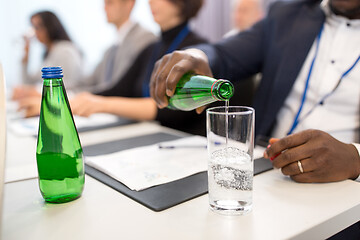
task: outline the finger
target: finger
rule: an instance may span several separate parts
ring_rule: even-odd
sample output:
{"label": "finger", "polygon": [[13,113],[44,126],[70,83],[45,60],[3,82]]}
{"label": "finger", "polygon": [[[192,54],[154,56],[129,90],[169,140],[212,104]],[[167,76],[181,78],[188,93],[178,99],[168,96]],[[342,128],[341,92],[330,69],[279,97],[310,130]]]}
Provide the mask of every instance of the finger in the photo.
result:
{"label": "finger", "polygon": [[89,117],[91,114],[91,112],[89,111],[85,111],[81,113],[80,116],[85,117]]}
{"label": "finger", "polygon": [[[189,72],[194,71],[194,67],[192,63],[187,59],[181,59],[179,62],[178,58],[181,56],[177,56],[175,52],[173,56],[173,58],[169,60],[170,65],[174,60],[176,62],[171,69],[166,79],[166,93],[168,97],[173,96],[174,92],[175,92],[176,86],[179,81],[183,75]],[[199,73],[197,74],[201,74],[203,73]]]}
{"label": "finger", "polygon": [[[301,146],[294,147],[285,151],[281,152],[281,154],[280,154],[274,158],[273,159],[273,166],[276,168],[282,168],[285,166],[303,159],[310,158],[311,156],[311,152],[306,148],[302,146],[304,145],[299,145]],[[270,149],[272,147],[271,145]]]}
{"label": "finger", "polygon": [[311,130],[307,130],[299,133],[293,134],[285,137],[271,144],[271,147],[268,148],[264,151],[266,151],[266,155],[270,158],[274,157],[280,153],[291,148],[302,145],[307,142],[311,138],[312,132]]}
{"label": "finger", "polygon": [[26,118],[31,117],[38,116],[40,113],[40,106],[33,106],[31,107],[26,109],[25,114],[25,116]]}
{"label": "finger", "polygon": [[76,112],[73,113],[76,115],[81,116],[85,116],[86,112],[87,111],[83,108],[79,108],[81,109],[77,109]]}
{"label": "finger", "polygon": [[31,107],[31,106],[35,104],[34,103],[31,99],[27,98],[23,99],[22,99],[18,101],[18,110],[20,110]]}
{"label": "finger", "polygon": [[268,152],[267,149],[271,147],[271,145],[279,140],[278,138],[270,138],[269,141],[269,143],[263,154],[263,157],[271,160],[272,161],[278,156],[282,153],[276,153],[276,155],[271,157],[268,156]]}
{"label": "finger", "polygon": [[272,144],[280,140],[279,138],[270,138],[269,143]]}
{"label": "finger", "polygon": [[13,89],[12,100],[18,100],[24,97],[25,97],[24,89],[21,87],[17,87]]}
{"label": "finger", "polygon": [[155,101],[155,90],[156,84],[155,77],[160,65],[161,60],[160,60],[155,63],[154,68],[151,75],[150,82],[150,95]]}
{"label": "finger", "polygon": [[91,107],[86,109],[85,110],[82,114],[81,116],[87,117],[91,116],[94,112]]}
{"label": "finger", "polygon": [[167,75],[169,70],[165,68],[167,68],[167,63],[169,60],[169,55],[165,55],[161,60],[161,61],[157,63],[158,65],[156,72],[152,81],[151,85],[154,89],[153,97],[154,99],[157,103],[160,108],[165,108],[168,104],[168,102],[166,94],[166,81]]}
{"label": "finger", "polygon": [[33,115],[30,109],[26,109],[25,112],[25,118],[28,118],[33,116]]}
{"label": "finger", "polygon": [[[306,173],[307,172],[311,172],[315,170],[316,168],[316,166],[312,163],[315,162],[310,159],[308,157],[307,159],[299,160],[290,164],[287,165],[281,168],[281,170],[283,174],[288,176]],[[300,166],[301,166],[303,172],[301,172]],[[300,161],[300,164],[299,163]]]}
{"label": "finger", "polygon": [[198,108],[197,107],[196,111],[199,115],[200,114],[206,109],[206,106],[203,106]]}

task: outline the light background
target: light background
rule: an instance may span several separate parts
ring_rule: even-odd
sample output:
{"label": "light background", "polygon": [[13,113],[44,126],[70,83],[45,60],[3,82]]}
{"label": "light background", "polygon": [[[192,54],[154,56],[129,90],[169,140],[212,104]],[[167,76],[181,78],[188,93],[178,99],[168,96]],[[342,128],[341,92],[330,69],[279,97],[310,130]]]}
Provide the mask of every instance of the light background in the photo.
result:
{"label": "light background", "polygon": [[[3,65],[7,81],[7,84],[10,88],[20,82],[21,70],[21,60],[23,52],[23,35],[30,29],[30,16],[37,11],[46,10],[53,11],[60,19],[71,38],[81,50],[83,54],[85,62],[83,72],[90,75],[96,65],[101,59],[104,52],[112,43],[114,39],[116,31],[114,26],[107,23],[104,8],[103,0],[0,0],[0,61]],[[198,17],[191,24],[192,28],[200,34],[213,42],[219,40],[231,27],[230,0],[205,0],[205,3]],[[157,24],[153,21],[148,3],[148,0],[137,0],[131,18],[138,22],[158,35],[159,31]],[[39,68],[44,50],[43,46],[33,38],[30,55],[29,67],[30,71],[39,71]]]}

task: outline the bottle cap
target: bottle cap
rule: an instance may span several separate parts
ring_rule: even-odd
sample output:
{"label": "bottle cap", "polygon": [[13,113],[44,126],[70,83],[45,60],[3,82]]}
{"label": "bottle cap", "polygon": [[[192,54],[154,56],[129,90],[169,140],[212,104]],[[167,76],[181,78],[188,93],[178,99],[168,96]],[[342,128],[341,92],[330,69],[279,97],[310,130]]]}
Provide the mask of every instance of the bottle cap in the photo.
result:
{"label": "bottle cap", "polygon": [[42,68],[42,77],[43,79],[58,78],[63,78],[63,74],[62,67],[58,66],[59,67],[46,67]]}

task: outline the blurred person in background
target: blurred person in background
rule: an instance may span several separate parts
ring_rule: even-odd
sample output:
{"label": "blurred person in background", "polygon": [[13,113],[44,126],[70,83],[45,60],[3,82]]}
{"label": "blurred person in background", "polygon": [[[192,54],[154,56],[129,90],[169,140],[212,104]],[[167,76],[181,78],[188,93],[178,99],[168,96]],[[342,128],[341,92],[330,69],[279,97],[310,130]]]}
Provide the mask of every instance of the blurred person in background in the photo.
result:
{"label": "blurred person in background", "polygon": [[243,31],[249,28],[264,17],[264,7],[262,3],[262,0],[234,0],[233,3],[232,21],[233,25],[233,30],[232,30],[225,35],[225,37],[228,37],[238,33],[238,32]]}
{"label": "blurred person in background", "polygon": [[99,92],[96,95],[88,93],[82,93],[71,100],[71,106],[74,114],[86,116],[101,112],[115,114],[120,116],[137,120],[158,120],[162,125],[195,134],[205,135],[205,115],[197,115],[194,111],[188,112],[175,111],[168,109],[158,109],[155,103],[149,96],[149,83],[152,70],[156,61],[161,58],[164,54],[196,44],[205,43],[205,40],[189,29],[188,22],[191,18],[195,17],[202,5],[203,0],[150,0],[149,2],[154,19],[159,25],[161,29],[161,39],[157,42],[151,45],[141,52],[130,69],[114,87],[105,91]]}
{"label": "blurred person in background", "polygon": [[135,0],[104,0],[104,8],[108,22],[112,24],[116,27],[118,33],[116,42],[105,52],[103,58],[92,74],[84,79],[84,81],[86,88],[81,90],[87,90],[93,92],[98,92],[110,88],[118,82],[126,72],[140,52],[146,47],[157,40],[155,35],[136,22],[130,19],[130,16],[135,4]]}
{"label": "blurred person in background", "polygon": [[24,37],[25,42],[24,51],[24,55],[22,61],[22,81],[23,85],[14,88],[13,95],[13,99],[16,100],[30,96],[38,96],[40,92],[36,90],[36,85],[41,85],[42,81],[40,68],[47,66],[62,66],[64,71],[64,82],[68,89],[72,89],[79,86],[79,80],[82,74],[81,70],[82,66],[82,57],[80,51],[71,40],[65,29],[58,18],[53,12],[47,11],[41,11],[32,15],[30,19],[35,35],[39,42],[45,46],[45,52],[43,56],[43,61],[39,70],[34,73],[30,73],[28,70],[29,52],[31,46],[29,37]]}
{"label": "blurred person in background", "polygon": [[[227,38],[247,29],[248,29],[264,17],[265,13],[264,8],[264,1],[271,1],[269,0],[232,0],[233,10],[231,16],[232,23],[233,25],[233,29],[224,35],[224,38]],[[261,77],[261,73],[251,76],[245,80],[236,82],[234,84],[236,91],[233,97],[232,96],[232,101],[236,101],[237,104],[250,106],[252,104],[255,93],[260,81]]]}
{"label": "blurred person in background", "polygon": [[156,63],[151,84],[151,93],[160,108],[167,107],[168,97],[172,96],[180,76],[187,72],[193,72],[218,78],[227,78],[231,75],[235,81],[240,81],[255,73],[262,72],[262,78],[256,94],[253,106],[256,110],[255,129],[256,136],[264,136],[280,138],[280,140],[271,142],[264,156],[273,160],[273,166],[281,169],[284,174],[299,182],[331,182],[358,178],[360,173],[360,90],[360,20],[360,0],[332,0],[326,1],[302,0],[300,1],[278,1],[270,7],[268,15],[248,30],[213,44],[203,45],[166,55]]}
{"label": "blurred person in background", "polygon": [[[51,66],[63,66],[65,87],[68,91],[75,92],[83,91],[98,92],[112,87],[117,81],[121,79],[124,74],[132,64],[136,57],[143,49],[156,40],[156,36],[152,33],[130,19],[131,12],[135,4],[135,0],[104,0],[104,8],[108,22],[116,27],[117,31],[117,38],[115,43],[105,52],[103,57],[92,74],[83,78],[78,77],[79,86],[76,88],[69,87],[67,83],[68,77],[67,68],[60,64],[56,64]],[[19,110],[25,110],[25,116],[28,117],[38,115],[40,110],[41,95],[39,91],[32,87],[23,87],[14,89],[13,100],[19,100]],[[41,79],[40,70],[39,72],[40,81]]]}

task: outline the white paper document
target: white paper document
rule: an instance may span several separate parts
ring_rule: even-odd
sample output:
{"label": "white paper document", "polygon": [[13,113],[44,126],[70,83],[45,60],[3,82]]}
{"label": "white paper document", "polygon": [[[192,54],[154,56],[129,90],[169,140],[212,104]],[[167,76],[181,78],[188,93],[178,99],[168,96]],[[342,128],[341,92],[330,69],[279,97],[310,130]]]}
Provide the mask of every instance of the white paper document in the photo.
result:
{"label": "white paper document", "polygon": [[95,168],[114,178],[133,190],[139,191],[147,188],[177,180],[207,170],[207,161],[208,157],[206,147],[207,141],[205,137],[197,136],[194,136],[172,141],[165,142],[148,146],[126,150],[110,154],[93,157],[86,157],[86,163],[90,166]]}
{"label": "white paper document", "polygon": [[255,146],[253,153],[253,158],[254,160],[260,158],[262,158],[265,150],[266,150],[266,148],[261,146],[257,146],[259,145]]}
{"label": "white paper document", "polygon": [[[8,124],[10,130],[16,134],[22,136],[33,136],[38,134],[39,117],[30,117],[32,118],[9,119]],[[77,129],[88,127],[93,127],[101,125],[105,125],[115,123],[120,120],[116,115],[98,113],[90,116],[91,117],[86,117],[74,116],[74,119]]]}

